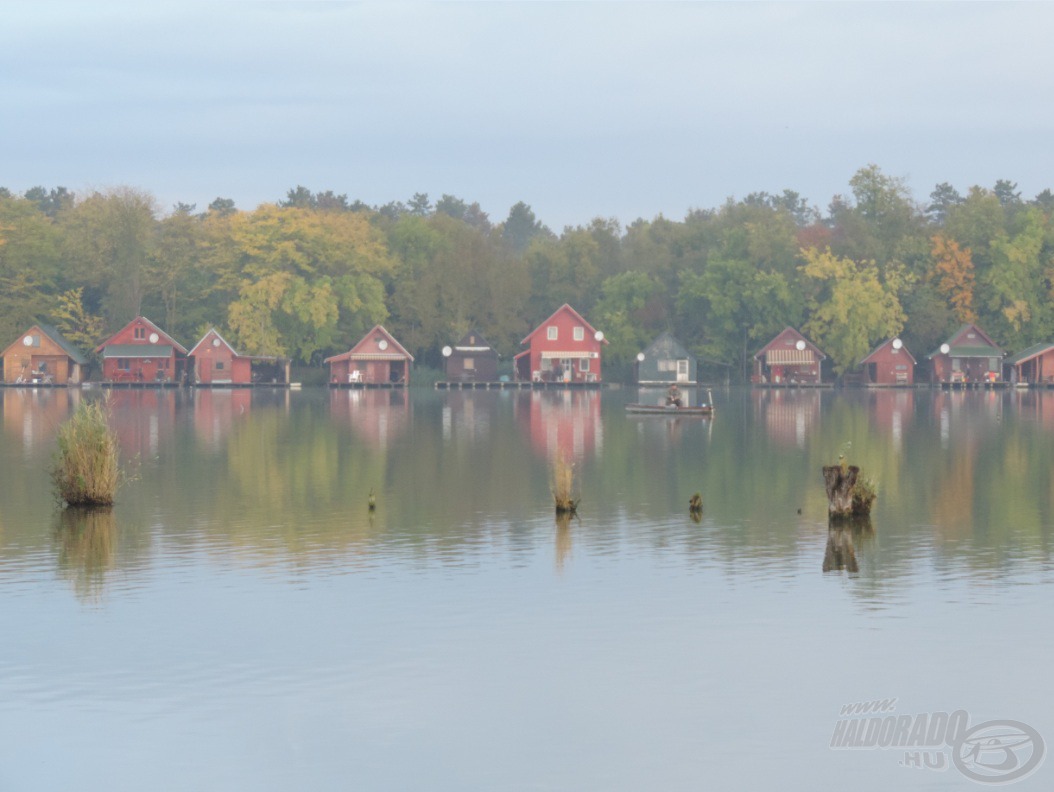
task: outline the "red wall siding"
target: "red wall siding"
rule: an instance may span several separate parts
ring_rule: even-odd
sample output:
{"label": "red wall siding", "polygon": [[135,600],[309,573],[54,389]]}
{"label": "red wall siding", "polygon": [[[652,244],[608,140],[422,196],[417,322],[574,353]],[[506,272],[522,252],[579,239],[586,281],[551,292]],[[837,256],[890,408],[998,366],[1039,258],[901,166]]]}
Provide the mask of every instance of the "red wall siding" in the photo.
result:
{"label": "red wall siding", "polygon": [[[542,352],[563,352],[570,351],[595,353],[596,357],[590,358],[588,373],[581,370],[580,359],[573,359],[574,374],[573,381],[586,381],[586,374],[593,374],[597,382],[601,380],[601,352],[602,342],[596,340],[593,331],[570,312],[565,309],[558,312],[537,328],[530,338],[530,372],[553,372],[553,364],[559,362],[552,359],[542,360]],[[557,327],[557,337],[556,341],[548,339],[548,329],[551,325]],[[577,326],[583,329],[583,339],[579,341],[574,340],[574,330]]]}

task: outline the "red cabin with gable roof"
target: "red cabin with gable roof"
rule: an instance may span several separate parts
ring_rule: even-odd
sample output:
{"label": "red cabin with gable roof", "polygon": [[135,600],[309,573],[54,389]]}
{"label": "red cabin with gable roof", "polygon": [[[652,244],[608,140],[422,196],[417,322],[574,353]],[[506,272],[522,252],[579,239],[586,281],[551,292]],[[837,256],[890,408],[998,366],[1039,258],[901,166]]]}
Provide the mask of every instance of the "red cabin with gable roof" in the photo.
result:
{"label": "red cabin with gable roof", "polygon": [[103,357],[103,380],[113,383],[152,384],[179,383],[184,379],[187,354],[186,349],[145,317],[138,316],[95,349],[95,353],[101,353]]}
{"label": "red cabin with gable roof", "polygon": [[564,304],[525,338],[520,344],[528,344],[529,348],[514,357],[516,379],[520,381],[566,383],[601,383],[601,347],[608,343],[600,332],[594,328],[576,311],[569,304]]}

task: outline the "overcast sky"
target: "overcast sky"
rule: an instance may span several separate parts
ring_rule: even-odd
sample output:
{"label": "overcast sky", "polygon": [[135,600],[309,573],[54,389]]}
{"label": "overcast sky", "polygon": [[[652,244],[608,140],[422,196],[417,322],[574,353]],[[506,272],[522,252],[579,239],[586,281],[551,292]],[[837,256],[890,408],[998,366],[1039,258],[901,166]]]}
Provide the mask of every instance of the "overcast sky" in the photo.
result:
{"label": "overcast sky", "polygon": [[110,3],[89,1],[66,4],[37,2],[0,6],[0,184],[20,193],[36,184],[82,192],[125,184],[152,192],[166,212],[178,201],[205,206],[216,197],[232,198],[242,210],[280,199],[296,184],[379,205],[423,192],[475,201],[497,222],[520,200],[555,231],[602,215],[628,224],[640,216],[682,218],[691,208],[711,208],[756,191],[796,190],[822,210],[867,163],[906,180],[919,202],[945,180],[961,191],[1006,178],[1017,182],[1026,200],[1054,183],[1054,5],[1045,3],[425,3]]}

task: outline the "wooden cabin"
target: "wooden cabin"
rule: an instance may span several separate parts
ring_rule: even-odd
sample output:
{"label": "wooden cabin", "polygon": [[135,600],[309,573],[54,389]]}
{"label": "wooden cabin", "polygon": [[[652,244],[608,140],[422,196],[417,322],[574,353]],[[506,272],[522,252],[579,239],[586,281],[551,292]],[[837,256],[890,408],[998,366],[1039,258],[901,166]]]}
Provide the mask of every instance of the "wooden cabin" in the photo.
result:
{"label": "wooden cabin", "polygon": [[860,362],[863,384],[873,386],[910,386],[914,384],[915,359],[899,338],[893,338],[883,342]]}
{"label": "wooden cabin", "polygon": [[755,384],[780,385],[819,385],[822,381],[822,361],[827,357],[814,344],[793,328],[787,327],[754,355],[754,372],[752,380]]}
{"label": "wooden cabin", "polygon": [[56,328],[42,324],[35,324],[22,333],[19,338],[3,351],[3,381],[8,384],[38,384],[75,385],[82,381],[87,360],[83,353],[67,341]]}
{"label": "wooden cabin", "polygon": [[249,385],[252,381],[251,359],[240,355],[236,351],[219,333],[215,328],[210,328],[188,353],[191,363],[193,381],[200,385]]}
{"label": "wooden cabin", "polygon": [[498,354],[478,331],[473,330],[466,334],[456,345],[444,347],[442,351],[445,358],[444,367],[446,379],[452,382],[497,382]]}
{"label": "wooden cabin", "polygon": [[323,361],[330,366],[330,385],[352,385],[402,387],[408,386],[414,357],[382,326],[377,324],[355,345],[347,352],[327,358]]}
{"label": "wooden cabin", "polygon": [[215,328],[211,328],[189,352],[191,375],[196,385],[205,386],[247,386],[253,384],[284,385],[289,383],[289,359],[272,356],[251,356],[239,354],[219,333]]}
{"label": "wooden cabin", "polygon": [[601,332],[597,331],[576,311],[569,304],[564,304],[520,342],[530,347],[514,357],[514,371],[517,380],[530,382],[575,383],[599,383],[601,379],[601,347],[608,343]]}
{"label": "wooden cabin", "polygon": [[1046,385],[1054,384],[1054,343],[1046,342],[1031,346],[1006,361],[1010,379],[1013,383],[1036,385],[1042,384]]}
{"label": "wooden cabin", "polygon": [[695,356],[691,355],[681,343],[668,332],[664,332],[659,336],[642,352],[637,355],[637,381],[639,385],[667,386],[674,383],[690,385],[697,384],[697,362]]}
{"label": "wooden cabin", "polygon": [[103,362],[102,380],[111,383],[148,384],[182,383],[186,376],[187,350],[148,319],[138,316],[96,348],[95,352],[102,354]]}
{"label": "wooden cabin", "polygon": [[936,384],[970,384],[993,383],[1001,380],[1002,361],[1005,353],[998,345],[973,323],[963,324],[945,343],[928,356],[931,363],[931,381]]}

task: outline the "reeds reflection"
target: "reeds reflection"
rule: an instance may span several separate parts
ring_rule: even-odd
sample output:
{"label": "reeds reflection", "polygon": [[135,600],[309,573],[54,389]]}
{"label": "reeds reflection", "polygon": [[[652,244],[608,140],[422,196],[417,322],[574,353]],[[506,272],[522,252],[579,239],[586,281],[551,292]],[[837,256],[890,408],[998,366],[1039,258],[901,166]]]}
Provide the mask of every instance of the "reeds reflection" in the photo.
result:
{"label": "reeds reflection", "polygon": [[58,565],[65,577],[73,584],[74,590],[79,598],[93,600],[98,598],[104,589],[108,573],[113,570],[116,564],[117,524],[112,507],[69,507],[60,511],[56,520],[56,537],[59,548]]}
{"label": "reeds reflection", "polygon": [[568,513],[558,513],[555,522],[556,529],[555,542],[555,565],[557,572],[562,572],[571,556],[573,546],[571,528],[572,515]]}

